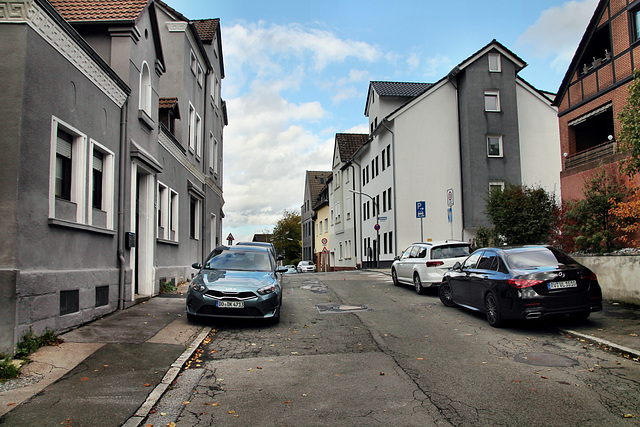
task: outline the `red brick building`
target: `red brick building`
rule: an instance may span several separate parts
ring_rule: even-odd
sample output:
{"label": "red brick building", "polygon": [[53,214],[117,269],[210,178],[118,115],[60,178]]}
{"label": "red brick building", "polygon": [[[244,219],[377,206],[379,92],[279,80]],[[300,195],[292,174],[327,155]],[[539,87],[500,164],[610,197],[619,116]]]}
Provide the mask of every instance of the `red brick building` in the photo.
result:
{"label": "red brick building", "polygon": [[[563,80],[554,103],[558,108],[561,146],[564,159],[561,174],[561,191],[563,200],[583,198],[583,187],[585,182],[602,164],[613,173],[618,174],[618,164],[626,155],[618,152],[616,140],[621,128],[618,116],[626,104],[628,95],[628,86],[632,79],[633,70],[640,66],[640,2],[633,0],[601,0],[596,9]],[[635,177],[636,185],[640,183],[640,177]]]}

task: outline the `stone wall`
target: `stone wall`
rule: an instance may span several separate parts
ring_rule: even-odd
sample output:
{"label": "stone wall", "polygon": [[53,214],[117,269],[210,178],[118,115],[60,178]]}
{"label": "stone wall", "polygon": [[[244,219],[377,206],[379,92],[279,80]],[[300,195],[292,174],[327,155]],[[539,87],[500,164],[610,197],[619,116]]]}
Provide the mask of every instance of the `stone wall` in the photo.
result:
{"label": "stone wall", "polygon": [[599,282],[603,292],[603,298],[607,300],[612,300],[640,305],[640,255],[597,255],[593,256],[572,256],[576,260],[594,271],[598,277]]}

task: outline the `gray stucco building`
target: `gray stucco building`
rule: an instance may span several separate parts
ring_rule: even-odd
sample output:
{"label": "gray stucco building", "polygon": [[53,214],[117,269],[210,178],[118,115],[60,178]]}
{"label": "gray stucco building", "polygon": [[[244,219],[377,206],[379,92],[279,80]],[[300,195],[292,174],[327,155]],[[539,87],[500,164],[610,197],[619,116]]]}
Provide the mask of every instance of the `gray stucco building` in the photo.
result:
{"label": "gray stucco building", "polygon": [[12,352],[21,335],[31,327],[38,334],[46,328],[61,332],[158,293],[162,281],[184,280],[192,274],[191,263],[200,260],[220,239],[222,214],[222,134],[227,121],[225,104],[220,97],[220,82],[224,76],[219,22],[215,20],[190,21],[160,1],[136,0],[116,1],[2,0],[0,6],[0,107],[5,119],[0,139],[0,189],[4,197],[0,229],[3,239],[0,256],[0,352]]}

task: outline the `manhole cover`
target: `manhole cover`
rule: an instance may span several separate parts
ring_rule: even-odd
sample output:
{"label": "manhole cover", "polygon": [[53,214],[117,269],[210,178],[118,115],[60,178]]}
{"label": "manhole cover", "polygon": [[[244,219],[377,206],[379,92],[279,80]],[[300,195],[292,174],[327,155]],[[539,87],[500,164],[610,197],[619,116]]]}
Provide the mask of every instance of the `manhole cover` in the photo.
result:
{"label": "manhole cover", "polygon": [[320,313],[340,313],[360,311],[373,311],[368,305],[361,304],[363,305],[349,305],[327,304],[317,304],[316,307]]}
{"label": "manhole cover", "polygon": [[519,353],[513,359],[518,362],[536,366],[555,367],[566,367],[575,366],[579,364],[577,360],[564,356],[547,353]]}
{"label": "manhole cover", "polygon": [[326,286],[320,285],[305,285],[300,288],[303,289],[308,290],[315,293],[323,293],[321,294],[327,293],[327,289]]}

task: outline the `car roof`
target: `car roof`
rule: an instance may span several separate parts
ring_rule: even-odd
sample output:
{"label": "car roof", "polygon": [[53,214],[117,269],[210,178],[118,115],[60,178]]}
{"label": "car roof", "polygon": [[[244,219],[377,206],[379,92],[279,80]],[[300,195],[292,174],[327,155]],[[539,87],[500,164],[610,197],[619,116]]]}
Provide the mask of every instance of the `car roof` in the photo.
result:
{"label": "car roof", "polygon": [[504,252],[509,252],[513,253],[518,252],[524,252],[531,251],[539,249],[549,249],[552,247],[548,245],[509,245],[511,246],[493,247],[486,247],[477,249],[476,251],[485,250],[492,250]]}
{"label": "car roof", "polygon": [[237,245],[241,245],[256,246],[269,247],[273,246],[273,243],[263,242],[239,242],[235,244]]}
{"label": "car roof", "polygon": [[240,251],[247,252],[245,251],[258,252],[269,252],[269,249],[267,247],[257,246],[242,245],[241,247],[231,246],[220,246],[216,247],[213,251],[221,250],[226,251]]}
{"label": "car roof", "polygon": [[467,242],[455,240],[440,240],[442,241],[421,242],[415,242],[411,244],[414,245],[434,246],[449,245],[454,244],[457,245],[461,245],[459,244],[467,245],[471,245]]}

